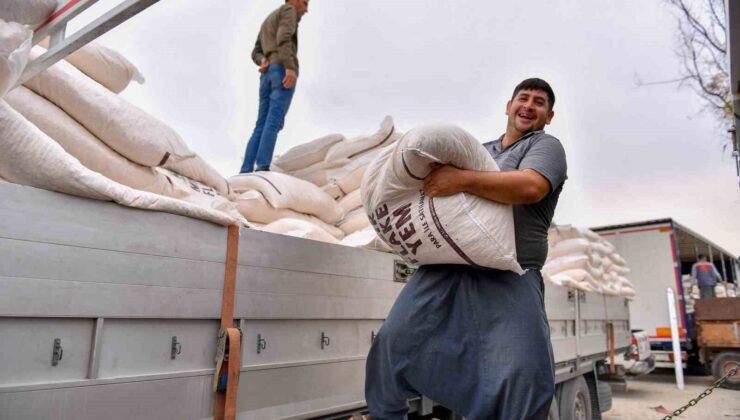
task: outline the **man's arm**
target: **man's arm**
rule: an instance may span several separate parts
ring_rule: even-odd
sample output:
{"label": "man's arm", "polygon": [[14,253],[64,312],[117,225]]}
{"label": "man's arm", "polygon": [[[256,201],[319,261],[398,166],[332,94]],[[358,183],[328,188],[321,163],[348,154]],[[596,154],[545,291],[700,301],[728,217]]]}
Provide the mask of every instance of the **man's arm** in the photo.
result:
{"label": "man's arm", "polygon": [[719,272],[714,264],[712,262],[712,268],[717,282],[721,282],[722,280],[721,274]]}
{"label": "man's arm", "polygon": [[531,204],[539,202],[563,183],[567,177],[567,163],[564,149],[559,141],[554,137],[547,135],[531,145],[525,155],[519,163],[518,170],[499,172],[486,172],[463,170],[448,165],[439,168],[431,173],[425,180],[425,192],[431,196],[443,196],[464,192],[494,201],[506,204]]}
{"label": "man's arm", "polygon": [[445,165],[437,169],[425,178],[425,193],[431,197],[439,197],[452,195],[461,192],[467,193],[504,204],[530,204],[539,202],[549,194],[551,189],[549,181],[534,169],[528,169],[504,172],[486,172],[462,170],[449,165]]}
{"label": "man's arm", "polygon": [[697,272],[697,265],[695,262],[692,266],[691,273],[691,279],[692,285],[698,285]]}
{"label": "man's arm", "polygon": [[296,33],[298,25],[298,18],[297,11],[291,6],[284,8],[280,15],[278,26],[277,35],[278,53],[280,60],[284,65],[286,69],[286,76],[283,82],[285,88],[290,89],[295,85],[297,65],[297,61],[296,52],[293,43],[292,37]]}
{"label": "man's arm", "polygon": [[266,58],[262,49],[261,40],[261,35],[258,35],[257,39],[254,46],[251,56],[254,63],[258,66],[262,67]]}

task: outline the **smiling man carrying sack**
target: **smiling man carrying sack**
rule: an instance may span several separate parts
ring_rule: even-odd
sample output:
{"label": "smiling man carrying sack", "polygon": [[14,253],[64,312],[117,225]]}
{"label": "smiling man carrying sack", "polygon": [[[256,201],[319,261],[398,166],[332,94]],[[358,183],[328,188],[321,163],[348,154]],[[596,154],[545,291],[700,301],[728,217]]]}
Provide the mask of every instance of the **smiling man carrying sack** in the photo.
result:
{"label": "smiling man carrying sack", "polygon": [[565,153],[560,141],[542,130],[553,118],[554,93],[548,83],[540,79],[527,79],[518,85],[506,107],[508,121],[506,133],[497,140],[484,145],[500,168],[502,172],[485,172],[462,170],[449,165],[440,167],[425,178],[425,193],[431,197],[445,197],[462,192],[513,206],[517,255],[518,263],[527,270],[524,274],[460,265],[422,265],[402,291],[375,339],[368,357],[366,373],[366,400],[373,420],[405,419],[408,411],[407,399],[420,394],[472,420],[546,419],[554,393],[554,369],[549,327],[544,305],[544,283],[540,271],[548,252],[547,234],[567,173]]}

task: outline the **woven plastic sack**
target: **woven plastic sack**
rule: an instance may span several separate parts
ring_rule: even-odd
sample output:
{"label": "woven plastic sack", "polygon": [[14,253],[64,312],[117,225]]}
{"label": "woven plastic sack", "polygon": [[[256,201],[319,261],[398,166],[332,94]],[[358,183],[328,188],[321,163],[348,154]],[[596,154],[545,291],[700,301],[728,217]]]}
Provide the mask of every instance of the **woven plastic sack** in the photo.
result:
{"label": "woven plastic sack", "polygon": [[431,199],[423,193],[423,180],[433,169],[433,164],[450,164],[460,168],[481,171],[499,171],[498,166],[482,145],[471,135],[458,127],[447,125],[429,125],[417,128],[407,133],[392,148],[388,148],[369,166],[362,184],[362,201],[371,223],[378,234],[399,255],[411,264],[465,264],[524,273],[516,258],[516,253],[512,207],[464,193]]}

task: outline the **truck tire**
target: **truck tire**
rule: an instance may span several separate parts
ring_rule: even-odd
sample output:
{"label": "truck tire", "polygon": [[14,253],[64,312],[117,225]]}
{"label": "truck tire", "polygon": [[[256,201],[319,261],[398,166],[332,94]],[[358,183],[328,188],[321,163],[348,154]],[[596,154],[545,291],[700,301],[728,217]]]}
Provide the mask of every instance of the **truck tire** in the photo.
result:
{"label": "truck tire", "polygon": [[585,379],[581,375],[568,381],[563,384],[560,399],[558,402],[560,419],[565,420],[592,420],[592,414],[591,396]]}
{"label": "truck tire", "polygon": [[[734,351],[726,351],[718,354],[714,359],[712,363],[712,373],[715,379],[718,380],[728,373],[736,364],[740,364],[740,352]],[[721,387],[734,390],[740,390],[740,370],[736,375],[727,379]]]}

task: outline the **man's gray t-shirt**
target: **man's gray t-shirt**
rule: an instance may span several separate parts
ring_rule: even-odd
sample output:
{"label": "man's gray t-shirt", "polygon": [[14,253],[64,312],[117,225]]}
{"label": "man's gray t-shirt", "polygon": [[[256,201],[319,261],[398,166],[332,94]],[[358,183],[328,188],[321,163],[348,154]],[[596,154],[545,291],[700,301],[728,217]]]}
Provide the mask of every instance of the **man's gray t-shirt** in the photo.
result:
{"label": "man's gray t-shirt", "polygon": [[551,186],[550,193],[538,203],[513,206],[514,213],[516,248],[518,261],[523,268],[530,268],[541,269],[546,259],[548,251],[548,232],[563,185],[567,177],[567,166],[564,148],[558,139],[542,131],[528,133],[515,143],[502,150],[501,139],[483,144],[497,163],[501,171],[532,169],[536,171],[548,180]]}

